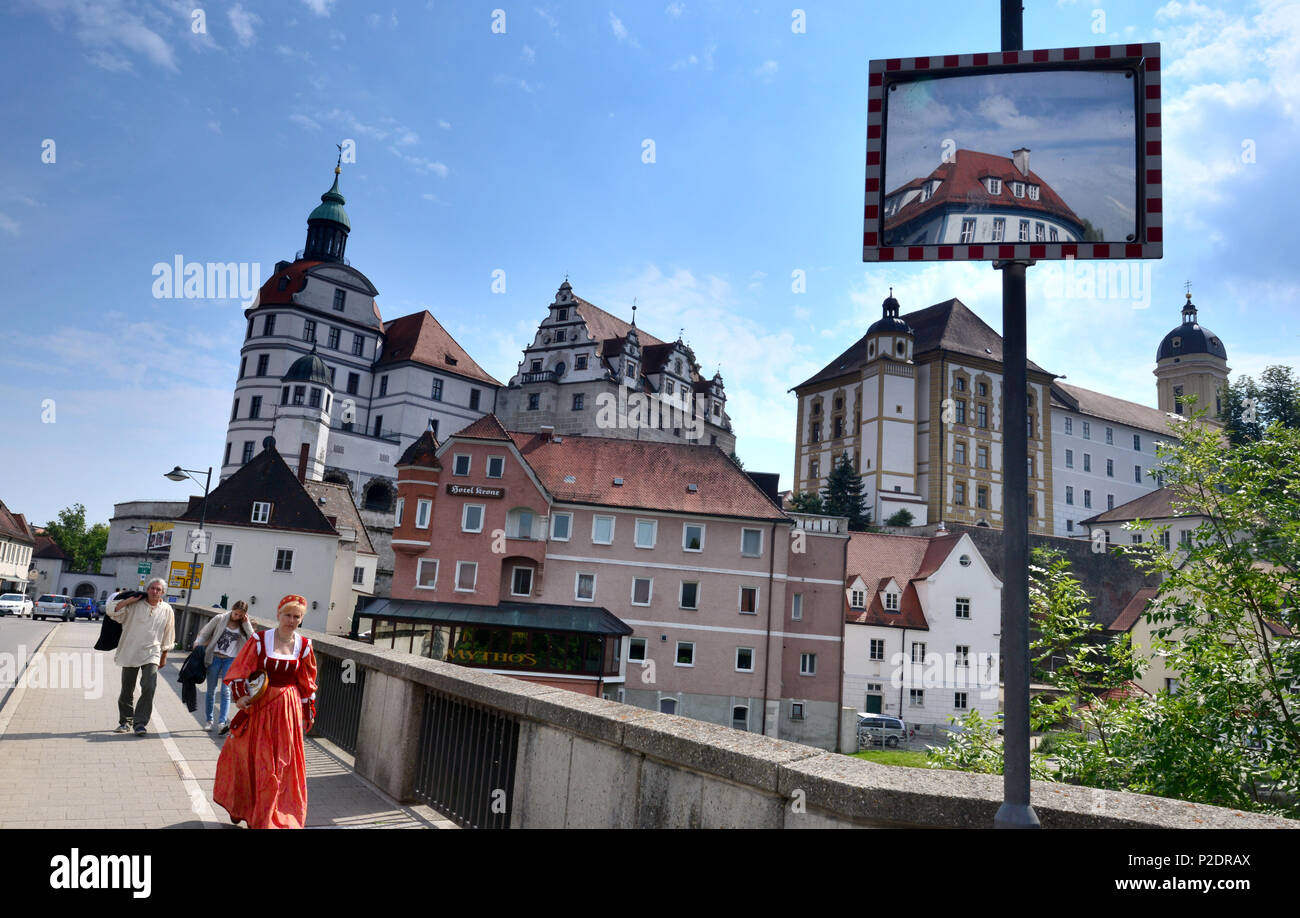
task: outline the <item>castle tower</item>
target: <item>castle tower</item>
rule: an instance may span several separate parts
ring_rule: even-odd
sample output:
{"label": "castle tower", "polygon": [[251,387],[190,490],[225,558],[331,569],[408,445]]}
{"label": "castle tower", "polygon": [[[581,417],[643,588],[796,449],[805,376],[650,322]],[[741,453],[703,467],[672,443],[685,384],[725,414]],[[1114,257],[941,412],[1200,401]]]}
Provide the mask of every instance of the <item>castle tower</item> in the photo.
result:
{"label": "castle tower", "polygon": [[311,353],[298,358],[280,379],[282,387],[280,403],[275,410],[273,435],[277,443],[285,445],[285,460],[301,480],[322,480],[326,465],[333,395],[327,368],[313,347]]}
{"label": "castle tower", "polygon": [[916,368],[913,362],[914,332],[899,315],[900,307],[891,290],[882,305],[882,317],[870,326],[866,335],[867,359],[862,371],[861,404],[861,449],[857,469],[863,478],[865,499],[873,521],[880,524],[902,508],[912,513],[914,526],[927,523],[926,501],[918,492],[917,469],[917,396]]}
{"label": "castle tower", "polygon": [[1227,384],[1229,369],[1226,360],[1226,351],[1220,339],[1209,330],[1198,323],[1197,310],[1188,291],[1182,311],[1182,323],[1164,336],[1158,348],[1156,368],[1152,371],[1157,378],[1158,406],[1162,411],[1183,415],[1191,414],[1192,407],[1186,403],[1189,397],[1195,396],[1195,410],[1205,409],[1207,421],[1221,425],[1222,396]]}

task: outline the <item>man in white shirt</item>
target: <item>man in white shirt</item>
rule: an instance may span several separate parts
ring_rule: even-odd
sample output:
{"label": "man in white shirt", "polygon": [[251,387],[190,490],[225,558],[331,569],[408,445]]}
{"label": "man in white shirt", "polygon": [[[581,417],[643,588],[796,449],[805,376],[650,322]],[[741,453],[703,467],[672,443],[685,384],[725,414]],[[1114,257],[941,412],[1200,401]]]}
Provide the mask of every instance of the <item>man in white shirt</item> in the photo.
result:
{"label": "man in white shirt", "polygon": [[[119,698],[119,725],[114,732],[127,733],[134,727],[135,736],[144,737],[151,714],[159,667],[166,664],[167,652],[175,644],[175,622],[172,607],[162,599],[167,582],[159,577],[149,583],[145,599],[120,601],[107,614],[123,626],[114,662],[122,668],[121,691]],[[138,677],[141,693],[138,703],[132,703]]]}

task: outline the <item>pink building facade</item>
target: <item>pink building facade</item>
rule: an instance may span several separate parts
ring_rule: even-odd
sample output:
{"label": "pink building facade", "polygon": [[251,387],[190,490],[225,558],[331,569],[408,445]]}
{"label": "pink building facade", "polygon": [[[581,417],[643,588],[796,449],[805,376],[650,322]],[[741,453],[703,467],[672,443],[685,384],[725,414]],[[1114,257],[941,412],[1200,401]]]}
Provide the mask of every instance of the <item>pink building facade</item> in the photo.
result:
{"label": "pink building facade", "polygon": [[[444,611],[447,603],[488,620],[512,611],[514,627],[529,630],[561,619],[612,634],[615,621],[631,631],[611,640],[600,672],[541,673],[510,666],[509,659],[474,660],[498,672],[547,682],[643,707],[830,748],[837,745],[844,633],[843,590],[847,536],[842,519],[785,514],[722,450],[709,446],[506,431],[489,415],[441,443],[423,437],[399,461],[393,600]],[[454,660],[457,648],[451,635],[445,650]]]}

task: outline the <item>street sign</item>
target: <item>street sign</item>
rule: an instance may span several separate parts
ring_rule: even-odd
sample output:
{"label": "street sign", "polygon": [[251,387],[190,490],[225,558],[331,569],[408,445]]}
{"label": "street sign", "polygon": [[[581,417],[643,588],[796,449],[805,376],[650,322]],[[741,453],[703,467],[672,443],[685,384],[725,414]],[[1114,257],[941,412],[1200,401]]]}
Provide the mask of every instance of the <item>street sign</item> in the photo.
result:
{"label": "street sign", "polygon": [[[201,561],[192,565],[188,562],[171,562],[168,584],[169,589],[199,589],[201,584],[203,565]],[[193,577],[188,573],[193,566]]]}
{"label": "street sign", "polygon": [[139,575],[149,575],[152,571],[152,566],[151,562],[146,562],[138,564],[137,571]]}
{"label": "street sign", "polygon": [[201,529],[194,529],[188,531],[188,551],[192,554],[206,554],[208,550],[209,538],[209,533]]}

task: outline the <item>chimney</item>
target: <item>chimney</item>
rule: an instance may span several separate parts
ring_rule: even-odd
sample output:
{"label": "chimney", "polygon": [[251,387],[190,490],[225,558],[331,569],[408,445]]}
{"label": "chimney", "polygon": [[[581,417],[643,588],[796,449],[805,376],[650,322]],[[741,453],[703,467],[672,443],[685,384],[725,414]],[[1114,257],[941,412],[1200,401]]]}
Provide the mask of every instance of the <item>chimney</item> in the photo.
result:
{"label": "chimney", "polygon": [[1023,176],[1029,175],[1029,167],[1030,149],[1026,148],[1020,148],[1013,151],[1012,155],[1013,163]]}
{"label": "chimney", "polygon": [[306,476],[310,447],[309,443],[302,443],[300,448],[299,465],[297,475],[299,482],[306,481]]}
{"label": "chimney", "polygon": [[554,433],[554,427],[551,425],[542,425],[539,429],[539,433],[540,439],[544,442],[550,442]]}

